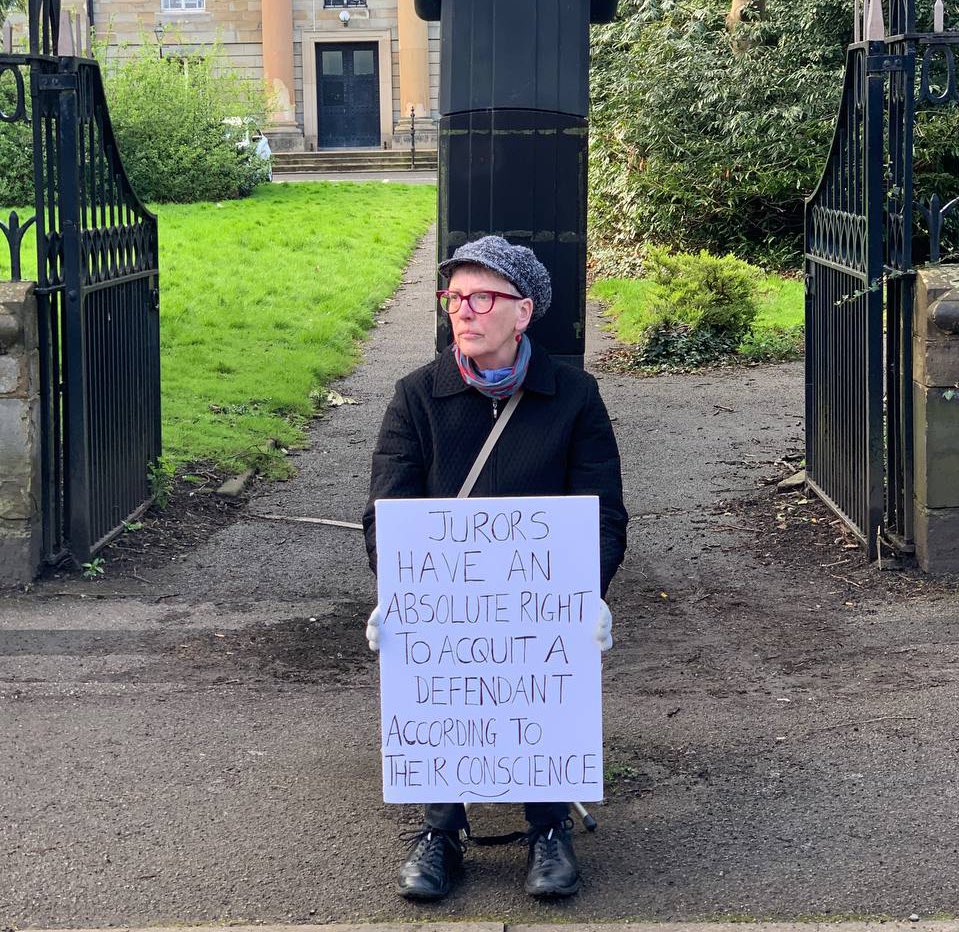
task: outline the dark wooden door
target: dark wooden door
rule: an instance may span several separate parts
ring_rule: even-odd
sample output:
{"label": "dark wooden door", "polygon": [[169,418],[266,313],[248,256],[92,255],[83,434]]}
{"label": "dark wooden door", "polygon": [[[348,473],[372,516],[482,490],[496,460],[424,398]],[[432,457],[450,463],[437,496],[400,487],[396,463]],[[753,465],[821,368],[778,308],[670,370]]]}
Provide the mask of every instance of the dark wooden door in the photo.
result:
{"label": "dark wooden door", "polygon": [[378,47],[376,43],[336,43],[332,44],[316,44],[316,59],[318,124],[318,147],[324,148],[380,146]]}

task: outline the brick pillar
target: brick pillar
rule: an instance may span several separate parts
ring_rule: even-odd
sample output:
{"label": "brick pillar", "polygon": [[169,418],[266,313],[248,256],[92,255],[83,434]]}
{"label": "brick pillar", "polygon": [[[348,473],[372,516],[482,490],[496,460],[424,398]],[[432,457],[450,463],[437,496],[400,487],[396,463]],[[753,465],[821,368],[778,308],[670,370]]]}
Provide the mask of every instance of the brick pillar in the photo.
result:
{"label": "brick pillar", "polygon": [[913,367],[915,463],[915,530],[917,558],[924,571],[935,573],[959,572],[959,265],[930,267],[919,271],[917,280],[914,319],[914,358]]}
{"label": "brick pillar", "polygon": [[39,356],[37,340],[37,311],[32,282],[0,282],[0,586],[25,585],[32,581],[40,564],[41,546],[40,499],[40,443]]}
{"label": "brick pillar", "polygon": [[275,151],[303,149],[303,134],[296,122],[293,53],[293,19],[292,0],[262,0],[262,38],[264,77],[269,91],[273,96],[273,108],[266,131]]}

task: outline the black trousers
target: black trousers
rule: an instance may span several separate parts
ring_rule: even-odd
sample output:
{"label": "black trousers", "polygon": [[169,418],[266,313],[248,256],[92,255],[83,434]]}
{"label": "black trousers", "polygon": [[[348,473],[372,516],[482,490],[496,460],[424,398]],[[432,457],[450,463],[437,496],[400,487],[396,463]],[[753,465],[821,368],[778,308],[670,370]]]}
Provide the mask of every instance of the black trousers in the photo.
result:
{"label": "black trousers", "polygon": [[[456,831],[467,828],[468,824],[465,806],[461,803],[436,803],[425,805],[425,820],[427,825],[437,830]],[[525,820],[534,828],[552,826],[568,818],[570,814],[569,803],[525,803]]]}

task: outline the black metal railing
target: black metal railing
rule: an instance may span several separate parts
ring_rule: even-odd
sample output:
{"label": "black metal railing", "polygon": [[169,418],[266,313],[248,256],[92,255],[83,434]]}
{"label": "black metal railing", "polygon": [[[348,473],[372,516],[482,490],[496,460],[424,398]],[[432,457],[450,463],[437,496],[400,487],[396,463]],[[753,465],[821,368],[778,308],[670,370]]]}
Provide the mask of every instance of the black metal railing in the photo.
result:
{"label": "black metal railing", "polygon": [[881,375],[882,369],[882,256],[879,250],[882,203],[877,190],[877,177],[881,172],[882,97],[869,66],[871,49],[864,45],[849,48],[840,113],[827,165],[818,188],[807,203],[806,250],[806,414],[807,478],[810,484],[858,534],[870,554],[874,554],[876,531],[881,521],[883,484]]}
{"label": "black metal railing", "polygon": [[[35,215],[24,223],[15,214],[2,227],[11,256],[11,271],[22,275],[20,251],[26,227],[35,228],[37,248],[36,288],[40,342],[42,430],[42,511],[45,559],[53,561],[66,556],[84,563],[150,501],[149,470],[160,454],[158,250],[156,217],[137,199],[123,168],[109,116],[99,65],[91,58],[58,54],[61,31],[60,0],[30,0],[28,55],[0,54],[0,71],[29,72],[29,82],[16,83],[18,106],[2,122],[32,123]],[[74,40],[70,17],[62,17],[71,50],[85,44]]]}
{"label": "black metal railing", "polygon": [[[916,261],[939,261],[944,225],[959,199],[943,202],[937,193],[925,205],[915,201],[913,167],[916,117],[921,110],[959,103],[956,61],[959,32],[945,30],[943,5],[937,2],[925,31],[918,31],[914,0],[868,0],[863,6],[856,2],[856,40],[848,51],[845,85],[833,143],[820,184],[806,205],[806,363],[807,477],[812,488],[848,523],[874,559],[882,539],[902,550],[911,549],[913,534],[912,326]],[[920,255],[913,229],[917,218],[925,220],[927,251]]]}

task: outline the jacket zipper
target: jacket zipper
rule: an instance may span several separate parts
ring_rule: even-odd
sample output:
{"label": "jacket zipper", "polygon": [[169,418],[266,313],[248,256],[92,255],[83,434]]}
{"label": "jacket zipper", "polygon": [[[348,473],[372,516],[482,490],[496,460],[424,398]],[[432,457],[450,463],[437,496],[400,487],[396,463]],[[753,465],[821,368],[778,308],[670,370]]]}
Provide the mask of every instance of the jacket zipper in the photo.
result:
{"label": "jacket zipper", "polygon": [[493,421],[495,422],[498,416],[498,401],[494,398],[492,401],[492,407]]}

